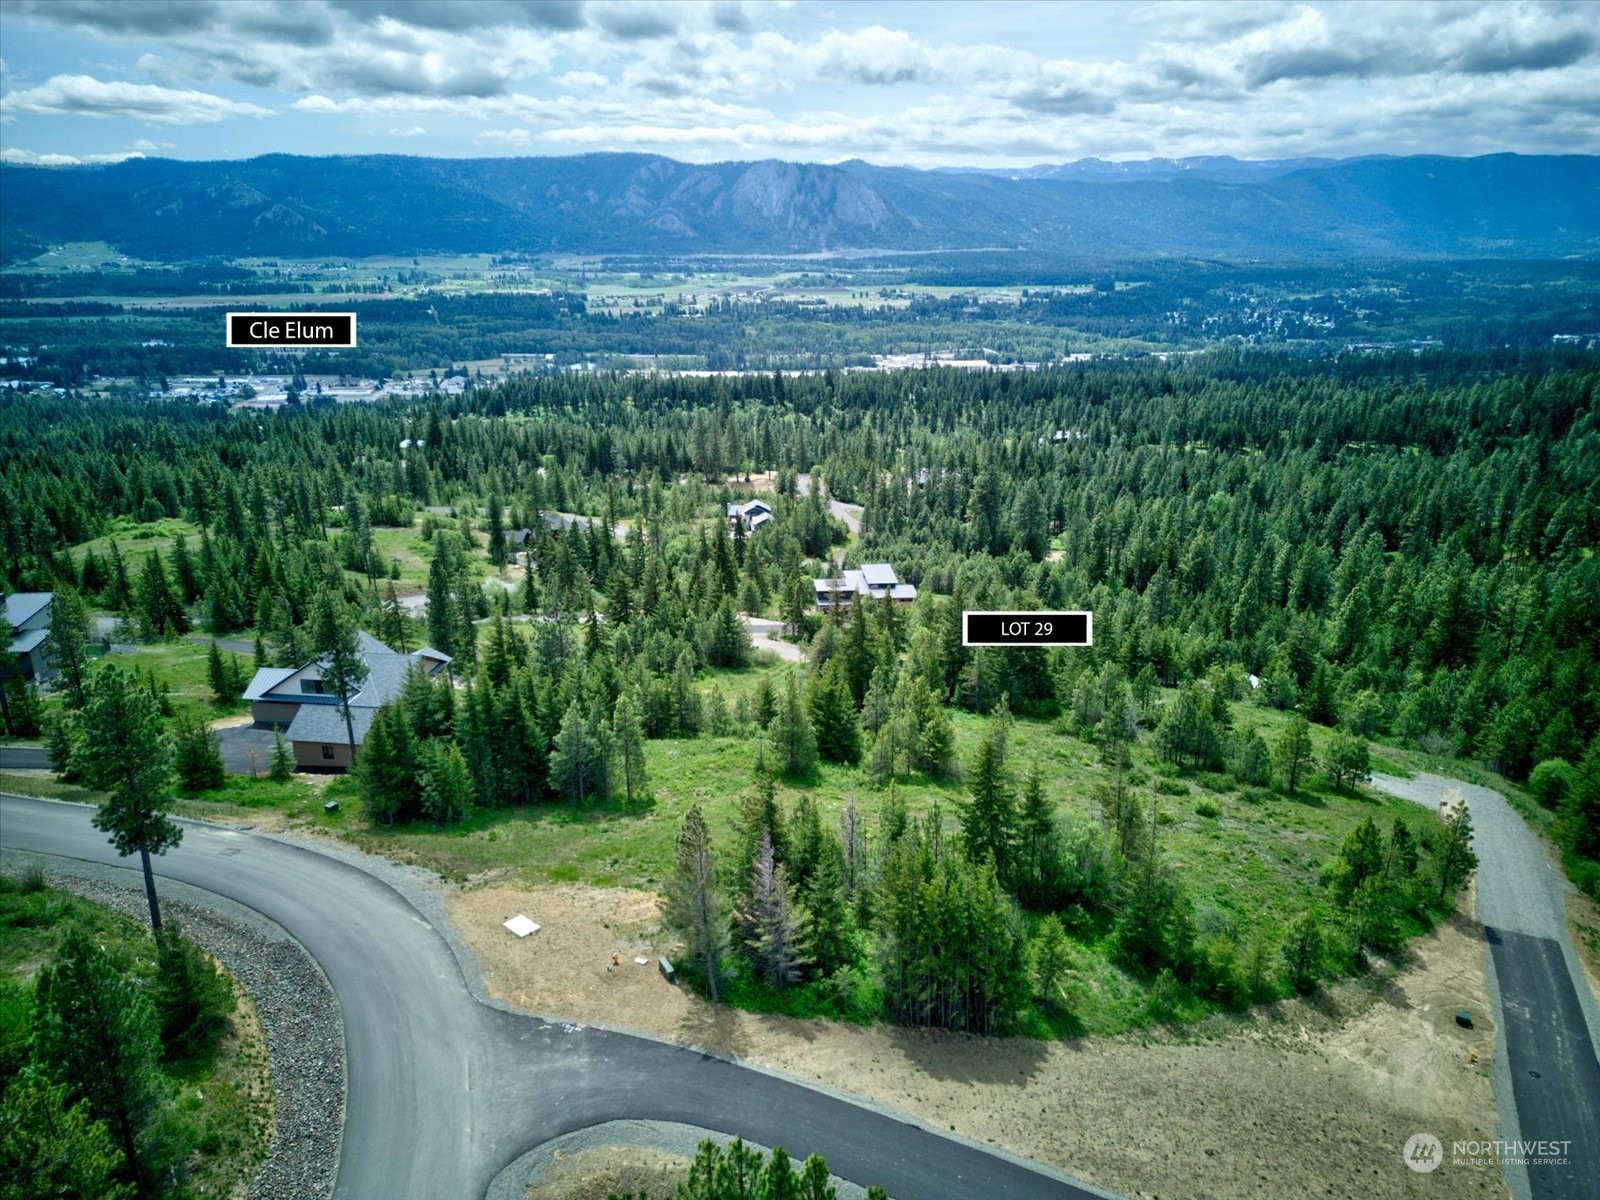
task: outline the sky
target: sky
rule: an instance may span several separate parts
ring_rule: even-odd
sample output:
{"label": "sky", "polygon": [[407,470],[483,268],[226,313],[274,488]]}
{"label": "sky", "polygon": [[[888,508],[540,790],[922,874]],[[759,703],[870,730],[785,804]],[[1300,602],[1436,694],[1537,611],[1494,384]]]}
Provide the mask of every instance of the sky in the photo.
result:
{"label": "sky", "polygon": [[1119,160],[1222,154],[1251,159],[1374,154],[1600,153],[1600,1],[1307,3],[1249,0],[1186,3],[765,2],[726,0],[0,0],[0,160],[21,163],[107,162],[138,155],[194,159],[244,158],[264,153],[492,156],[638,151],[698,162],[759,159],[1005,168],[1094,157]]}

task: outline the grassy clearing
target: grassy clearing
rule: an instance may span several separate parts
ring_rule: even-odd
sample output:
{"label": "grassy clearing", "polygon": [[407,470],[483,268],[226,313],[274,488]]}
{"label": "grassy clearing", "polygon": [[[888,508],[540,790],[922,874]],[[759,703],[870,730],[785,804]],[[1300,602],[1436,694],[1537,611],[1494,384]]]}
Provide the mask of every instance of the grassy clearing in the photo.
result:
{"label": "grassy clearing", "polygon": [[[273,1099],[264,1034],[250,994],[235,980],[233,984],[239,1007],[230,1019],[230,1028],[210,1052],[187,1061],[166,1065],[164,1072],[165,1110],[159,1120],[164,1141],[181,1149],[174,1157],[184,1165],[188,1195],[239,1195],[265,1153],[271,1129]],[[42,877],[0,877],[0,1038],[10,1062],[17,1036],[25,1037],[35,978],[40,968],[52,957],[67,929],[74,924],[86,929],[96,943],[122,957],[135,977],[148,984],[155,978],[155,944],[144,925],[114,910],[43,884]]]}

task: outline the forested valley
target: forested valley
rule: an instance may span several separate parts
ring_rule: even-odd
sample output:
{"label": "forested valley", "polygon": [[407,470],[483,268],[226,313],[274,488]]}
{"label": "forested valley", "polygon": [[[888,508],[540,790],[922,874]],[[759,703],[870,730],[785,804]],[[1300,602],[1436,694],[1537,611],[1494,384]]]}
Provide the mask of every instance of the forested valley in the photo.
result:
{"label": "forested valley", "polygon": [[[119,640],[158,643],[192,633],[254,640],[257,665],[301,665],[357,627],[406,652],[426,643],[453,657],[451,680],[416,676],[372,724],[350,792],[373,836],[438,837],[557,809],[595,817],[592,834],[671,819],[636,862],[607,870],[661,888],[699,986],[750,1005],[981,1032],[1105,1029],[1066,976],[1122,971],[1138,985],[1123,1025],[1264,1001],[1355,970],[1441,917],[1470,870],[1469,826],[1359,792],[1384,746],[1469,762],[1528,788],[1547,808],[1574,880],[1600,894],[1600,562],[1600,370],[1543,356],[1402,355],[1326,363],[1216,350],[1178,362],[1105,363],[1008,374],[931,370],[691,378],[602,373],[522,379],[444,399],[247,412],[116,398],[18,397],[0,409],[0,523],[7,589],[53,591],[119,619]],[[1094,646],[1051,650],[962,646],[962,611],[1092,609]],[[919,597],[820,613],[811,581],[866,562],[888,562]],[[73,695],[41,700],[14,686],[7,705],[71,761]],[[752,531],[723,514],[760,484],[775,519]],[[781,622],[798,664],[752,644],[750,616]],[[234,704],[249,670],[212,650],[217,701]],[[856,533],[828,501],[860,506]]]}

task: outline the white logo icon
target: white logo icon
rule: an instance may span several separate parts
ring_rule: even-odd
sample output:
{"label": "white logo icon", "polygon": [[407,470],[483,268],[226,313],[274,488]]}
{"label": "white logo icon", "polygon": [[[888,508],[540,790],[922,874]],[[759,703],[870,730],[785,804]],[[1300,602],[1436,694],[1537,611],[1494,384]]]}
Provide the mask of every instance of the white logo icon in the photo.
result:
{"label": "white logo icon", "polygon": [[1442,1163],[1442,1146],[1438,1138],[1431,1134],[1420,1133],[1409,1137],[1403,1149],[1403,1158],[1407,1167],[1415,1173],[1428,1173],[1436,1169]]}

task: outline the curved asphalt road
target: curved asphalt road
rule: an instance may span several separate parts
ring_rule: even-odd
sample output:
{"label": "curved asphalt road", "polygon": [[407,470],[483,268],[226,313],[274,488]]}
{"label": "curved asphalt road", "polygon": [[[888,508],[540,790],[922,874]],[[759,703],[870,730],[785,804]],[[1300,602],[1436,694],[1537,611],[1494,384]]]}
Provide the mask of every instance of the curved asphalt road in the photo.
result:
{"label": "curved asphalt road", "polygon": [[[1507,1182],[1517,1200],[1592,1200],[1600,1191],[1600,1014],[1572,944],[1566,921],[1566,897],[1570,884],[1525,822],[1498,792],[1424,773],[1408,779],[1373,774],[1374,787],[1434,808],[1446,788],[1458,788],[1469,806],[1480,864],[1476,874],[1475,913],[1489,946],[1490,990],[1503,1043],[1498,1043],[1494,1088],[1504,1141],[1569,1142],[1565,1162],[1544,1161],[1562,1154],[1509,1154],[1531,1160],[1506,1169]],[[1452,1151],[1446,1146],[1444,1162],[1448,1171]]]}
{"label": "curved asphalt road", "polygon": [[[349,1098],[335,1200],[478,1200],[499,1170],[539,1143],[605,1121],[628,1117],[680,1122],[785,1147],[798,1157],[818,1151],[838,1177],[882,1185],[898,1200],[971,1200],[975,1197],[1091,1200],[1098,1192],[847,1100],[703,1053],[631,1035],[550,1022],[476,1002],[445,939],[394,889],[358,868],[309,849],[250,833],[187,822],[182,846],[155,861],[159,874],[235,900],[274,920],[296,937],[322,966],[344,1008]],[[55,856],[122,865],[84,806],[0,795],[0,846]]]}

